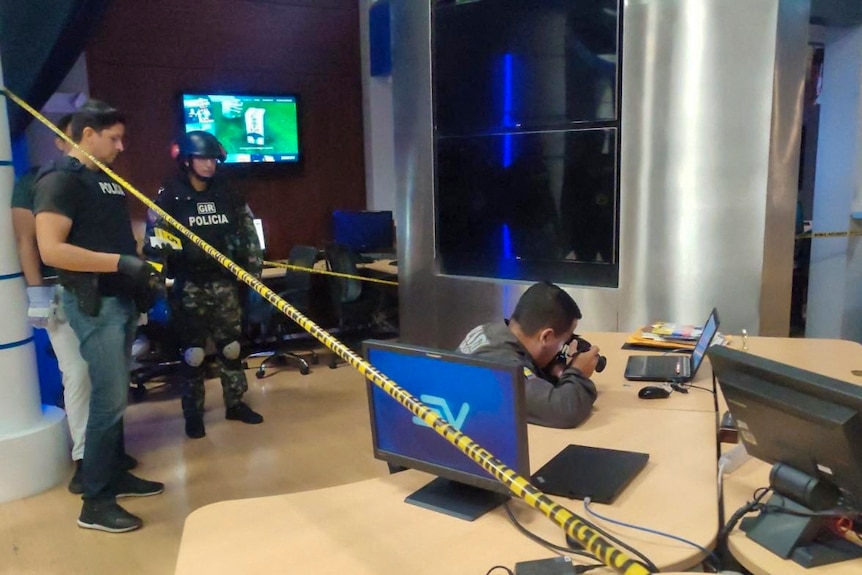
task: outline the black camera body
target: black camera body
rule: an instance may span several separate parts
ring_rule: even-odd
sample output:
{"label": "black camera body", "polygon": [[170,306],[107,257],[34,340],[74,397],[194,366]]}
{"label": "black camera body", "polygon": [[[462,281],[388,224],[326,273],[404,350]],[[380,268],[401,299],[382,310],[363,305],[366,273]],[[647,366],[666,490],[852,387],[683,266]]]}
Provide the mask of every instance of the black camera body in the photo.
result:
{"label": "black camera body", "polygon": [[[571,338],[564,344],[556,359],[556,361],[566,364],[568,363],[568,357],[569,349],[574,342],[576,346],[573,355],[588,351],[592,347],[591,343],[576,334],[572,334]],[[598,361],[595,370],[597,372],[601,372],[606,368],[607,362],[607,358],[601,354],[597,356]]]}

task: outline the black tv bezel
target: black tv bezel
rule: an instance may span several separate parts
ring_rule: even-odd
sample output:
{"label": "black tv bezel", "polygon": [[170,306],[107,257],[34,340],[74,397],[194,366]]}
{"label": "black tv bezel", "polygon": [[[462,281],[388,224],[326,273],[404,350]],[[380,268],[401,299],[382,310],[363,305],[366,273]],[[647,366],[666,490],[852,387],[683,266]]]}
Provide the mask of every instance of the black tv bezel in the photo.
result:
{"label": "black tv bezel", "polygon": [[207,90],[183,89],[176,93],[177,122],[175,128],[176,140],[186,133],[184,96],[229,96],[259,98],[294,98],[296,103],[298,156],[297,160],[293,161],[263,162],[224,162],[219,164],[220,168],[240,176],[252,170],[256,171],[265,170],[276,170],[282,172],[297,172],[303,169],[305,162],[305,148],[303,136],[303,112],[304,108],[303,99],[299,93],[293,92],[259,92],[239,90]]}
{"label": "black tv bezel", "polygon": [[[523,368],[518,364],[491,361],[453,352],[401,343],[396,343],[378,340],[365,340],[363,344],[363,357],[368,358],[370,349],[393,350],[403,352],[409,355],[444,358],[457,363],[509,372],[515,387],[513,395],[515,399],[515,417],[518,427],[516,434],[518,461],[514,470],[527,479],[530,475],[529,452]],[[366,377],[366,386],[374,457],[391,465],[413,469],[457,482],[497,493],[511,495],[509,488],[476,464],[476,475],[448,467],[386,451],[379,448],[372,391],[377,386]],[[446,441],[442,436],[439,441]],[[453,445],[451,449],[459,449]]]}

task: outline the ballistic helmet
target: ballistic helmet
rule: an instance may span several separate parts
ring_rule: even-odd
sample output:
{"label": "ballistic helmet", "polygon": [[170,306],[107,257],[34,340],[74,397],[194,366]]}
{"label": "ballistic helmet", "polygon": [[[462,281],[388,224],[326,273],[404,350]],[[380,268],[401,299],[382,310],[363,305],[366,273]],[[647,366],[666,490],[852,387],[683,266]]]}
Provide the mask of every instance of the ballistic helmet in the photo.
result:
{"label": "ballistic helmet", "polygon": [[184,162],[193,157],[214,158],[223,163],[226,158],[226,152],[224,148],[216,138],[211,133],[204,131],[199,130],[185,133],[172,148],[172,156],[180,162]]}

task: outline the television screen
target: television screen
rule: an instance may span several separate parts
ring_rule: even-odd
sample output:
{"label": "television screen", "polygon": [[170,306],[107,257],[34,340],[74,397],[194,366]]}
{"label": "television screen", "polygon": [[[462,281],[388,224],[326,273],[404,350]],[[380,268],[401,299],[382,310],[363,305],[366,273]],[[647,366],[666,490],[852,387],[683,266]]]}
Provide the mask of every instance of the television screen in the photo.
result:
{"label": "television screen", "polygon": [[[365,353],[368,361],[416,398],[435,411],[458,430],[466,434],[512,469],[525,476],[529,475],[527,432],[522,369],[515,364],[492,362],[463,355],[401,344],[373,341],[365,341]],[[424,471],[459,485],[444,496],[438,492],[433,505],[422,505],[446,513],[462,516],[450,510],[460,506],[471,494],[465,497],[465,485],[500,494],[508,494],[508,489],[471,459],[462,453],[374,384],[368,381],[368,389],[374,456],[395,465]],[[452,497],[451,506],[441,504],[440,499]],[[409,498],[410,503],[423,504]]]}
{"label": "television screen", "polygon": [[295,95],[266,96],[262,95],[227,94],[197,94],[183,93],[182,98],[183,128],[185,132],[201,130],[211,133],[220,141],[226,151],[226,164],[267,163],[298,163],[301,157],[297,100]]}
{"label": "television screen", "polygon": [[389,211],[357,211],[335,210],[333,214],[333,237],[336,242],[347,245],[355,251],[360,253],[377,252],[390,252],[394,250],[394,230],[393,213]]}

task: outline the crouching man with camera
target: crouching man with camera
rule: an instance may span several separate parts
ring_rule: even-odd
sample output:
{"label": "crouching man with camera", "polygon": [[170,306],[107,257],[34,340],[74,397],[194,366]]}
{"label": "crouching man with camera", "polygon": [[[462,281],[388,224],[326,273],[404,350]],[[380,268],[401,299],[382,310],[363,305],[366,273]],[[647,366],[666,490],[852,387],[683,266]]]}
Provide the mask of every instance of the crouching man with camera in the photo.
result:
{"label": "crouching man with camera", "polygon": [[[573,428],[588,418],[598,393],[590,378],[601,361],[603,370],[605,358],[599,355],[599,348],[573,335],[582,314],[575,301],[559,287],[546,281],[532,285],[520,298],[510,320],[480,325],[469,332],[459,346],[458,352],[496,360],[511,360],[523,366],[525,376],[527,415],[529,423],[556,428]],[[577,342],[576,349],[572,350],[569,344]]]}

